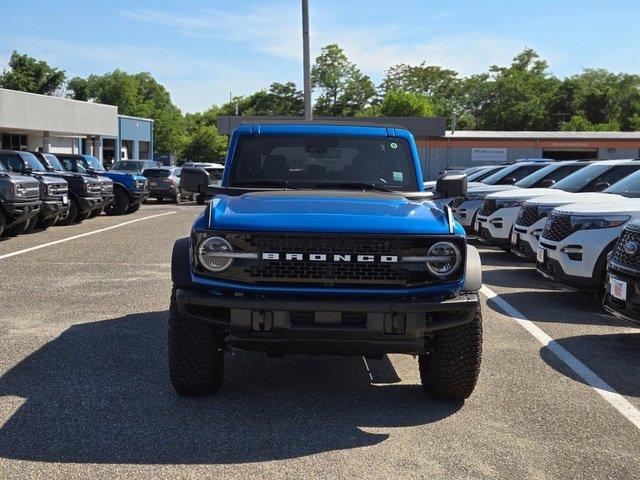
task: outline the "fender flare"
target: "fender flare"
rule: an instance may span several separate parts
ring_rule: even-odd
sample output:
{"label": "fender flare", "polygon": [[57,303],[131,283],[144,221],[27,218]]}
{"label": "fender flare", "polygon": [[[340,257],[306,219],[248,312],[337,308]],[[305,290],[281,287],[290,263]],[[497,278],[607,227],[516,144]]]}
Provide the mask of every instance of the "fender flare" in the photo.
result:
{"label": "fender flare", "polygon": [[478,250],[473,246],[467,244],[465,274],[465,281],[462,290],[465,291],[470,291],[474,292],[480,290],[483,284],[482,279],[482,270],[481,259]]}
{"label": "fender flare", "polygon": [[190,265],[190,237],[186,237],[177,240],[174,244],[172,253],[171,270],[171,278],[175,288],[187,288],[192,286],[191,270]]}

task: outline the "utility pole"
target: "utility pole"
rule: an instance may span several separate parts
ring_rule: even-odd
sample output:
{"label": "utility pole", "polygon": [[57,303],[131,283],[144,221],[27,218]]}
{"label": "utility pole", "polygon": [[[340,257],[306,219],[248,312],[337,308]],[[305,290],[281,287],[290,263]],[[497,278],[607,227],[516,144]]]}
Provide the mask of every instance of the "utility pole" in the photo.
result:
{"label": "utility pole", "polygon": [[309,32],[309,4],[308,0],[302,0],[303,44],[303,58],[304,80],[304,116],[305,120],[312,120],[313,116],[311,100],[311,95],[312,91],[311,84],[311,70],[310,55]]}

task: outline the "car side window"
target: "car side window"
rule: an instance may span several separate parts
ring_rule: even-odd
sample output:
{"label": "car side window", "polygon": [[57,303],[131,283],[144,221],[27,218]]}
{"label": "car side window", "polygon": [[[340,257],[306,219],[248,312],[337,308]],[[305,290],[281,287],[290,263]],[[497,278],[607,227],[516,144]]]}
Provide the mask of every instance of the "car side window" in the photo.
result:
{"label": "car side window", "polygon": [[6,169],[15,172],[23,172],[23,162],[15,155],[7,154],[3,154],[5,155],[0,156],[0,160],[2,162]]}

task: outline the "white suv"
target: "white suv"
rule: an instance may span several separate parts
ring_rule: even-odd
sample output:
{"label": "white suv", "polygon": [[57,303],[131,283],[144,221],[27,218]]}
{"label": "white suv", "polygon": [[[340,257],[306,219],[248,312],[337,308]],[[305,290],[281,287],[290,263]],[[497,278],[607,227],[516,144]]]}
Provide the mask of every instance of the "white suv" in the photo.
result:
{"label": "white suv", "polygon": [[539,196],[558,195],[562,191],[550,187],[593,163],[584,161],[565,161],[550,164],[530,175],[515,185],[521,188],[488,194],[478,212],[474,228],[479,240],[489,245],[498,246],[508,251],[511,245],[510,236],[521,205],[527,200]]}
{"label": "white suv", "polygon": [[[536,257],[539,236],[544,228],[548,215],[554,208],[571,203],[589,203],[608,202],[621,199],[623,197],[640,197],[640,161],[603,161],[585,168],[556,184],[551,190],[556,191],[557,195],[533,198],[524,202],[518,213],[511,236],[511,251],[517,255],[533,261]],[[599,193],[595,191],[610,184],[614,184]]]}
{"label": "white suv", "polygon": [[629,220],[640,217],[640,199],[628,199],[624,199],[601,203],[575,203],[556,208],[551,213],[540,237],[537,253],[537,269],[540,274],[555,281],[587,291],[598,291],[603,288],[606,277],[607,254],[612,250],[624,226]]}
{"label": "white suv", "polygon": [[466,196],[455,200],[450,204],[456,219],[464,228],[467,233],[471,235],[475,234],[474,227],[477,212],[483,202],[486,195],[500,191],[514,189],[518,188],[517,183],[537,171],[548,165],[548,162],[520,162],[508,166],[484,179],[482,185],[470,185]]}

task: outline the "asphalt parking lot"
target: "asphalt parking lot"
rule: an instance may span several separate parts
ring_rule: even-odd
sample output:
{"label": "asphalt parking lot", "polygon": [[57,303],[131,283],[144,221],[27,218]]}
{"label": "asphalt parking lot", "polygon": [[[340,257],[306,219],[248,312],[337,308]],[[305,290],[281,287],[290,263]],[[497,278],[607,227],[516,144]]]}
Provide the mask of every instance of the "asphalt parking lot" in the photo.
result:
{"label": "asphalt parking lot", "polygon": [[[546,282],[529,266],[498,250],[481,249],[485,269],[483,297],[485,337],[482,374],[475,394],[465,404],[430,400],[421,390],[416,359],[404,355],[365,361],[361,358],[305,357],[267,358],[261,354],[235,353],[228,358],[225,384],[219,395],[206,399],[182,399],[174,393],[168,380],[165,335],[170,288],[170,255],[174,239],[187,235],[193,218],[202,206],[150,204],[131,216],[98,218],[76,225],[0,241],[0,478],[201,477],[235,478],[346,477],[397,478],[637,478],[640,467],[640,329],[602,313],[595,298]],[[575,372],[582,365],[605,385],[601,394]],[[555,341],[543,346],[540,331]],[[553,352],[566,352],[563,361]]]}

